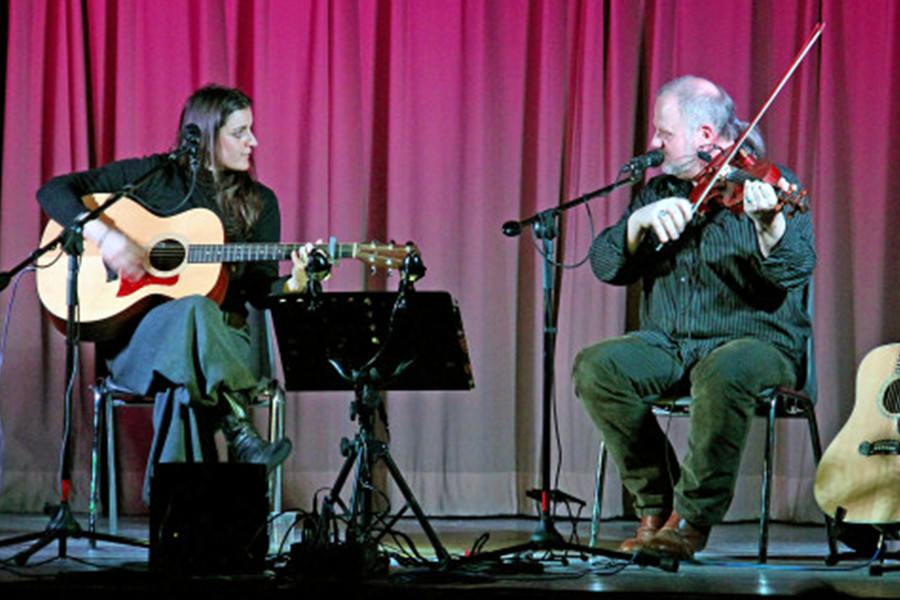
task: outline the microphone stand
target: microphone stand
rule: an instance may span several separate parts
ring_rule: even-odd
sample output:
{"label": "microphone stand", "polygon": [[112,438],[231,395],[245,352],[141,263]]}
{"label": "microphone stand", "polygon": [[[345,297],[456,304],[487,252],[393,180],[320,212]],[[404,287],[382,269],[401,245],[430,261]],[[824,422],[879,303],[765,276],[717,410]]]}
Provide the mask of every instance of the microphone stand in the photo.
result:
{"label": "microphone stand", "polygon": [[[528,542],[487,553],[474,554],[463,560],[488,560],[506,555],[530,551],[542,551],[563,550],[630,560],[637,564],[660,567],[665,570],[677,571],[678,560],[665,557],[607,551],[566,542],[555,527],[551,506],[554,495],[550,485],[550,428],[557,326],[554,317],[554,240],[558,234],[558,217],[564,212],[597,197],[605,196],[621,186],[634,184],[639,180],[646,166],[634,166],[630,163],[620,170],[620,177],[614,183],[557,206],[538,213],[521,221],[509,221],[503,224],[502,231],[506,236],[518,236],[525,227],[532,227],[535,235],[542,240],[544,317],[543,334],[543,376],[541,462],[540,512],[539,524]],[[630,173],[626,179],[621,176],[625,172]]]}
{"label": "microphone stand", "polygon": [[23,566],[33,554],[54,541],[58,541],[58,558],[67,557],[67,542],[69,538],[87,538],[93,548],[97,540],[149,548],[148,542],[125,537],[83,530],[72,514],[70,505],[72,460],[71,435],[72,395],[75,380],[77,349],[79,341],[78,304],[78,279],[81,256],[83,252],[83,231],[85,224],[99,216],[122,198],[134,192],[172,161],[187,153],[192,153],[191,166],[195,178],[197,171],[196,146],[184,146],[177,151],[169,154],[167,159],[115,193],[104,203],[84,214],[62,230],[59,236],[44,246],[37,249],[25,260],[8,272],[0,273],[0,291],[6,287],[13,276],[34,262],[46,253],[60,247],[68,256],[66,346],[66,367],[64,401],[63,444],[60,469],[60,504],[57,512],[43,531],[16,536],[0,541],[0,547],[19,544],[35,540],[34,544],[13,557],[17,565]]}

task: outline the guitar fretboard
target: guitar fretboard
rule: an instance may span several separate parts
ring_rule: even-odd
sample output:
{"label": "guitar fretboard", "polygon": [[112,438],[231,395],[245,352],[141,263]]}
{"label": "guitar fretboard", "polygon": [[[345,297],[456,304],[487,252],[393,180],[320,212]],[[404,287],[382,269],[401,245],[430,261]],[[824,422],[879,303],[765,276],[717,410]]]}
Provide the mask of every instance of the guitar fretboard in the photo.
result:
{"label": "guitar fretboard", "polygon": [[[188,263],[216,263],[289,260],[293,252],[301,249],[305,244],[301,243],[293,244],[269,243],[237,243],[233,244],[191,244],[188,249]],[[332,260],[336,259],[353,258],[357,255],[357,243],[343,243],[330,246],[325,244],[314,245],[315,248],[324,251]]]}

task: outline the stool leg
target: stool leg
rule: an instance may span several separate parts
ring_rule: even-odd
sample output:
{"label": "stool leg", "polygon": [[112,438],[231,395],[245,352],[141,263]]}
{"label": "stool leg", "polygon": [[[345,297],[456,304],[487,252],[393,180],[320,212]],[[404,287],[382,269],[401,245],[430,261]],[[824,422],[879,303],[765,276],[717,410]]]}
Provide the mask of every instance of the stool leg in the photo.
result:
{"label": "stool leg", "polygon": [[768,400],[767,431],[764,459],[760,524],[759,553],[758,559],[760,563],[766,563],[769,532],[771,493],[772,465],[775,440],[775,416],[777,401],[777,397]]}
{"label": "stool leg", "polygon": [[106,454],[108,485],[108,496],[109,530],[110,535],[117,535],[118,528],[117,485],[116,456],[114,406],[114,399],[109,395],[105,395],[104,403],[105,407],[106,445]]}
{"label": "stool leg", "polygon": [[89,543],[91,548],[96,548],[96,539],[93,535],[97,528],[97,516],[99,497],[99,475],[100,441],[104,407],[103,402],[103,395],[99,387],[94,387],[93,422],[91,454],[91,470],[89,512],[89,531],[91,535]]}
{"label": "stool leg", "polygon": [[597,545],[605,481],[606,460],[607,456],[605,448],[605,443],[601,441],[599,446],[597,467],[595,481],[594,503],[591,524],[590,547],[596,547]]}
{"label": "stool leg", "polygon": [[[284,393],[280,386],[273,384],[273,389],[270,395],[269,414],[269,443],[273,442],[284,437],[284,416],[285,402]],[[270,483],[270,499],[272,512],[276,514],[280,513],[282,509],[282,493],[283,479],[282,466],[280,463],[272,472]]]}

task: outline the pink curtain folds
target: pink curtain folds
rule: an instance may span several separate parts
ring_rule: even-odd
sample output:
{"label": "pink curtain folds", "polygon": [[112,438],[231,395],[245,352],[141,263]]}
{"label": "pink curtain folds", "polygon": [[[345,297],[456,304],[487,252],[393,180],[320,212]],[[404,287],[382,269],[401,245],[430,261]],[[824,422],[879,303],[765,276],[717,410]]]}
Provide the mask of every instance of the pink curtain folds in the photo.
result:
{"label": "pink curtain folds", "polygon": [[[817,22],[827,24],[820,40],[760,122],[772,159],[792,167],[809,188],[820,258],[814,285],[820,424],[825,444],[840,430],[855,402],[856,366],[868,349],[900,339],[896,238],[899,194],[891,186],[891,142],[900,131],[900,9],[897,2],[652,0],[131,0],[11,0],[0,200],[0,269],[11,269],[37,247],[46,220],[33,197],[37,188],[52,175],[171,148],[182,102],[193,89],[210,81],[240,87],[254,98],[257,174],[281,199],[284,240],[415,241],[429,270],[416,289],[449,291],[460,304],[476,386],[472,391],[388,392],[391,452],[427,513],[437,515],[533,514],[535,506],[525,492],[541,485],[545,275],[538,242],[529,227],[515,239],[501,234],[501,227],[612,183],[621,165],[648,146],[653,92],[661,83],[687,72],[712,78],[730,91],[744,120],[754,117]],[[634,319],[629,291],[600,284],[583,262],[592,234],[618,218],[632,191],[624,188],[565,213],[554,247],[560,266],[552,272],[557,323],[551,432],[553,486],[587,501],[592,493],[598,437],[572,393],[568,371],[579,348],[625,330]],[[0,411],[6,448],[0,510],[35,511],[58,496],[65,359],[64,338],[44,316],[31,273],[25,273],[13,301],[11,285],[0,296],[11,312],[0,381]],[[285,506],[309,509],[318,490],[331,485],[342,462],[338,441],[357,430],[348,413],[351,393],[291,391],[286,425],[296,447],[285,471]],[[815,473],[803,424],[783,424],[776,467],[774,518],[798,521],[821,519],[812,494]],[[74,507],[87,506],[93,348],[82,343],[73,418],[75,437]],[[123,411],[120,445],[126,511],[142,512],[139,492],[149,438],[149,410]],[[729,519],[753,518],[758,510],[760,428],[754,430]],[[367,275],[363,265],[345,261],[336,266],[325,291],[395,289],[398,279]],[[603,508],[606,515],[623,514],[621,494],[609,493]],[[684,424],[672,422],[673,438],[684,439]]]}

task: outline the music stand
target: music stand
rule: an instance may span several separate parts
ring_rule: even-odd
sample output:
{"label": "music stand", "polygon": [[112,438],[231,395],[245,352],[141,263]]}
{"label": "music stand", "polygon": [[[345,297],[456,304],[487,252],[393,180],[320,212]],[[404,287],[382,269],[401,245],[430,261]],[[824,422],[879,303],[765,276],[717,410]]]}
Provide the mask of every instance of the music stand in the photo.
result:
{"label": "music stand", "polygon": [[[346,459],[322,507],[320,531],[327,535],[329,528],[335,528],[335,504],[342,510],[347,522],[346,542],[364,547],[378,542],[408,508],[412,510],[440,562],[448,561],[449,554],[440,541],[391,456],[387,443],[378,439],[375,429],[378,415],[385,416],[381,393],[387,390],[468,390],[474,386],[460,313],[455,300],[446,292],[416,292],[408,285],[399,292],[350,292],[287,294],[273,297],[270,308],[285,377],[285,388],[290,391],[354,391],[351,418],[358,420],[359,430],[352,441],[345,438],[341,441],[341,450]],[[372,505],[373,498],[372,471],[378,461],[382,461],[407,502],[377,536],[372,533],[376,518]],[[349,506],[338,496],[355,465],[356,472]]]}

